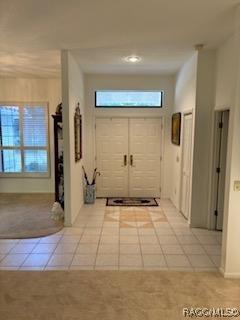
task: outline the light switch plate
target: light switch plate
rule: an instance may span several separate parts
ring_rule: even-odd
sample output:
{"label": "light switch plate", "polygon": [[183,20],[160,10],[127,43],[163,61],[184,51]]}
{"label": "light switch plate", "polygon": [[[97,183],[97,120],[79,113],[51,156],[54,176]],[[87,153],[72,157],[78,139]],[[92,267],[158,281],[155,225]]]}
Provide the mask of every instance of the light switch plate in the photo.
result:
{"label": "light switch plate", "polygon": [[240,192],[240,181],[234,181],[234,191]]}

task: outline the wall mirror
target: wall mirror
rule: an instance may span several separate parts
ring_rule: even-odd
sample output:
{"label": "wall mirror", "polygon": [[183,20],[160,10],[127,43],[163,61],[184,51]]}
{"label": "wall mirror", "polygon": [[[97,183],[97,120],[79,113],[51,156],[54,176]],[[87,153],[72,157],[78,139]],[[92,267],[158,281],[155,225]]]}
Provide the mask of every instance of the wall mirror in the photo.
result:
{"label": "wall mirror", "polygon": [[74,121],[74,126],[75,144],[75,162],[77,162],[81,160],[82,158],[82,116],[80,110],[80,105],[78,102],[76,109],[75,108]]}
{"label": "wall mirror", "polygon": [[181,131],[181,113],[174,113],[172,117],[172,143],[179,146],[180,145]]}

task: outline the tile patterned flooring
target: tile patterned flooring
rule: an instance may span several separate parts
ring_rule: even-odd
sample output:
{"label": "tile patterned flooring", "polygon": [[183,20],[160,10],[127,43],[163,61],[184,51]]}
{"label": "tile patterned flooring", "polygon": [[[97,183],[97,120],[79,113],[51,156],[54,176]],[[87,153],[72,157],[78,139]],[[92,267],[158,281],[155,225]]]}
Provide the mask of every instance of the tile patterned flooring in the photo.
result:
{"label": "tile patterned flooring", "polygon": [[106,199],[97,199],[95,205],[84,206],[73,227],[65,228],[56,234],[43,238],[20,240],[0,240],[0,269],[17,270],[148,270],[206,271],[218,271],[221,257],[221,232],[190,228],[186,221],[169,200],[159,200],[160,207],[105,207]]}

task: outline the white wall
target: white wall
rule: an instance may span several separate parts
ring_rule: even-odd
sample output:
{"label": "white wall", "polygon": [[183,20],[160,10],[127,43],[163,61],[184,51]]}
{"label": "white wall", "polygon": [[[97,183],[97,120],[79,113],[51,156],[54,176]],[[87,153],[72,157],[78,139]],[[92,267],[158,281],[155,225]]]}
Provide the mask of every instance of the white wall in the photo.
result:
{"label": "white wall", "polygon": [[228,109],[230,110],[230,116],[228,144],[227,164],[226,171],[225,193],[224,198],[224,211],[223,234],[222,263],[222,269],[225,273],[226,256],[227,244],[227,235],[229,207],[230,188],[231,182],[231,147],[233,136],[233,129],[235,97],[236,87],[237,72],[236,63],[237,65],[236,42],[234,35],[224,42],[217,51],[216,74],[216,89],[215,106],[215,110],[218,111]]}
{"label": "white wall", "polygon": [[[179,71],[176,77],[175,88],[174,104],[174,108],[173,112],[179,112],[183,113],[188,112],[192,110],[193,114],[193,131],[194,129],[194,111],[196,103],[196,90],[197,68],[198,54],[196,51],[182,67]],[[172,186],[171,199],[176,207],[180,209],[181,171],[182,144],[182,142],[180,146],[172,145]],[[182,122],[182,130],[183,128],[183,120]],[[183,132],[183,130],[180,131]]]}
{"label": "white wall", "polygon": [[208,224],[208,217],[210,205],[210,198],[211,188],[210,184],[211,180],[211,169],[213,145],[212,142],[214,118],[215,85],[215,71],[216,54],[215,50],[201,50],[198,54],[197,79],[196,104],[195,113],[194,145],[193,154],[192,186],[191,211],[190,223],[192,227],[196,227],[207,228]]}
{"label": "white wall", "polygon": [[223,237],[222,260],[221,269],[225,276],[230,277],[240,277],[240,257],[239,253],[240,233],[240,193],[234,190],[234,181],[240,180],[240,125],[239,127],[240,119],[240,6],[236,12],[236,23],[234,36],[224,43],[219,49],[217,53],[217,67],[216,92],[215,109],[218,110],[229,108],[230,112],[229,137],[227,160],[227,173],[225,197],[224,219],[223,228]]}
{"label": "white wall", "polygon": [[[79,66],[70,53],[64,50],[61,57],[62,67],[62,80],[63,118],[63,125],[64,147],[64,181],[65,203],[65,226],[71,226],[74,222],[83,204],[83,189],[82,172],[83,158],[80,162],[75,162],[74,129],[74,115],[77,104],[79,102],[84,124],[84,87],[83,74]],[[83,129],[83,148],[84,146],[84,131]]]}
{"label": "white wall", "polygon": [[32,193],[36,192],[43,193],[50,193],[54,192],[54,152],[53,129],[53,120],[51,115],[55,113],[56,106],[61,102],[61,83],[60,79],[29,79],[7,78],[0,78],[0,103],[9,102],[47,102],[49,107],[49,122],[50,144],[51,174],[50,178],[0,178],[0,192],[4,193]]}
{"label": "white wall", "polygon": [[[163,165],[164,169],[162,173],[162,197],[169,198],[171,194],[171,187],[172,183],[171,178],[171,145],[170,141],[171,125],[171,117],[173,105],[173,100],[174,78],[171,76],[158,76],[140,75],[136,76],[130,75],[85,75],[85,82],[86,110],[86,138],[85,151],[86,157],[85,162],[87,171],[92,174],[95,164],[94,158],[95,156],[95,135],[94,126],[96,117],[159,117],[163,116],[165,125],[164,150],[164,161]],[[107,89],[146,90],[164,90],[165,94],[164,103],[164,107],[161,109],[128,109],[124,110],[120,109],[105,109],[95,108],[95,102],[94,100],[95,90]]]}
{"label": "white wall", "polygon": [[[213,116],[215,93],[215,68],[216,52],[213,50],[200,50],[193,55],[182,67],[176,76],[174,112],[181,112],[183,119],[183,114],[192,110],[193,116],[192,158],[190,185],[191,192],[190,195],[190,215],[189,222],[192,227],[199,227],[206,228],[208,223],[208,219],[210,196],[210,181],[211,165]],[[180,210],[181,200],[181,180],[182,158],[182,142],[180,146],[173,146],[172,169],[173,178],[172,191],[172,200],[176,207]],[[183,128],[183,120],[182,122],[182,130]]]}
{"label": "white wall", "polygon": [[235,97],[236,75],[237,70],[236,67],[236,56],[235,41],[235,37],[231,36],[225,43],[223,43],[217,51],[216,73],[216,89],[215,106],[215,110],[223,110],[227,108],[232,108],[234,103]]}

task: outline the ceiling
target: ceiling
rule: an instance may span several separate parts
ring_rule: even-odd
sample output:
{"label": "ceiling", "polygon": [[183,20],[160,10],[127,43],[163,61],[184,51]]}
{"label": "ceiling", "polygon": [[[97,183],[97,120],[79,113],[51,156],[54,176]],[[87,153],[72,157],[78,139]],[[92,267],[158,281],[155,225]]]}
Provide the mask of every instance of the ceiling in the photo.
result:
{"label": "ceiling", "polygon": [[[215,48],[225,40],[234,30],[234,12],[240,0],[120,0],[43,0],[39,1],[31,0],[0,0],[0,76],[45,77],[57,77],[60,72],[60,49],[72,49],[74,55],[85,72],[92,73],[132,73],[171,74],[176,72],[182,64],[193,52],[194,45],[198,43],[204,43],[207,48]],[[129,65],[122,58],[132,54],[141,55],[142,60],[139,64]]]}

